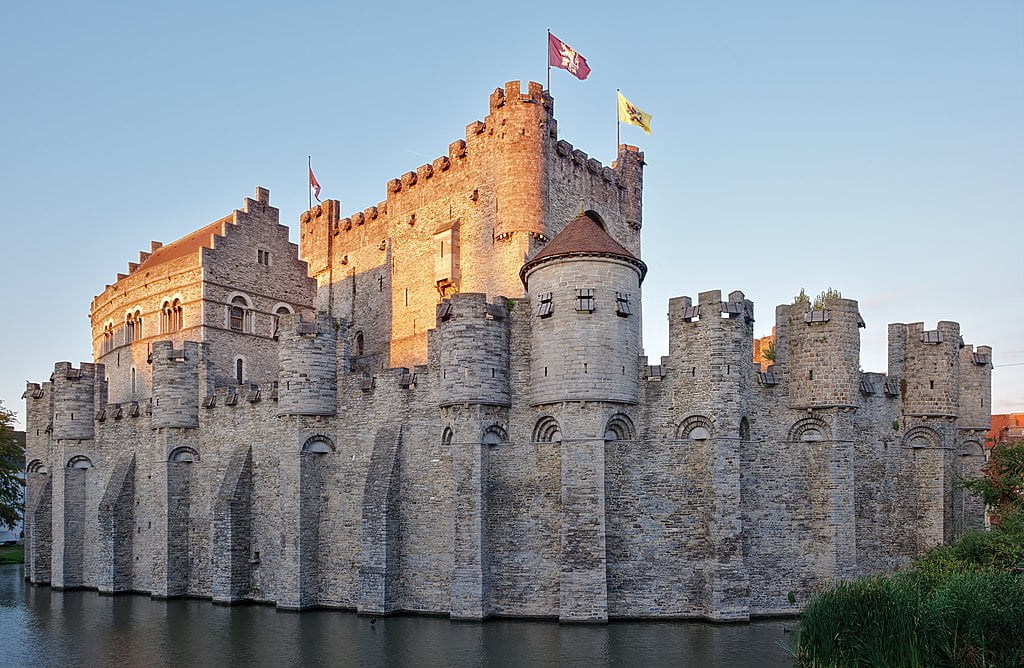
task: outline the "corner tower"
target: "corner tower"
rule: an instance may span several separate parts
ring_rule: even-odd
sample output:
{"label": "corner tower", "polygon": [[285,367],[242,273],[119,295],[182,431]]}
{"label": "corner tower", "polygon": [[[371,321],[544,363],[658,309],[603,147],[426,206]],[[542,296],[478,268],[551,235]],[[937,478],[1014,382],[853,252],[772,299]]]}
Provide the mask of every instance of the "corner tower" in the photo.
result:
{"label": "corner tower", "polygon": [[521,269],[520,276],[529,293],[533,316],[531,374],[531,403],[535,405],[568,401],[607,401],[634,404],[638,401],[638,378],[637,367],[641,345],[640,285],[647,270],[646,265],[611,237],[597,214],[588,212],[576,217],[540,252]]}

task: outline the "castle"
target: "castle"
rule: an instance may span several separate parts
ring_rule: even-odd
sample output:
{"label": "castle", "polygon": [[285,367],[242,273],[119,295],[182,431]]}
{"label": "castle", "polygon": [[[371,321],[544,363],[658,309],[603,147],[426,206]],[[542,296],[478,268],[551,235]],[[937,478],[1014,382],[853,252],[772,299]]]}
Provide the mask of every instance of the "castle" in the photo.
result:
{"label": "castle", "polygon": [[859,371],[859,304],[837,296],[776,307],[773,366],[754,364],[753,303],[740,292],[709,291],[669,302],[669,354],[654,363],[641,355],[641,288],[647,268],[640,258],[643,153],[624,144],[609,167],[558,138],[551,96],[538,84],[512,82],[490,95],[489,113],[443,156],[387,183],[387,200],[343,218],[335,200],[303,212],[297,249],[262,187],[241,209],[169,245],[154,244],[91,303],[94,363],[57,363],[49,382],[27,384],[26,574],[32,582],[60,588],[272,603],[282,609],[337,607],[375,614],[403,611],[445,614],[456,620],[518,615],[592,622],[624,617],[732,620],[796,612],[809,596],[839,579],[898,568],[928,548],[982,523],[983,507],[955,483],[979,470],[990,411],[991,349],[965,345],[955,322],[890,324],[888,374]]}

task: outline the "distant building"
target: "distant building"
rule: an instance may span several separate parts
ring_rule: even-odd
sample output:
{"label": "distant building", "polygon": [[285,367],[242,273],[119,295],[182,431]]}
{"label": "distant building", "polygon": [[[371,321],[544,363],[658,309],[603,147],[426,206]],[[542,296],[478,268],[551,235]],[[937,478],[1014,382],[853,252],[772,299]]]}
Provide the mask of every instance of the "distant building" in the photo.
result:
{"label": "distant building", "polygon": [[1020,441],[1024,442],[1024,413],[1010,413],[1008,414],[993,414],[991,417],[991,427],[988,433],[986,442],[988,449],[1002,443],[1013,441]]}

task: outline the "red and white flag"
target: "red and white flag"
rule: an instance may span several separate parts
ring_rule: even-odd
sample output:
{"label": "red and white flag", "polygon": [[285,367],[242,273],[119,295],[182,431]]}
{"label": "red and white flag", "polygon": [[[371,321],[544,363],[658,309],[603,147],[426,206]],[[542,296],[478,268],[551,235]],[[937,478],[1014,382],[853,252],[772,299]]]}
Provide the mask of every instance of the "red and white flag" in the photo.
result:
{"label": "red and white flag", "polygon": [[549,32],[548,36],[549,54],[549,65],[566,70],[581,80],[585,80],[591,71],[584,57]]}
{"label": "red and white flag", "polygon": [[309,187],[313,189],[313,195],[319,203],[320,201],[319,196],[321,189],[321,187],[315,176],[311,167],[308,168],[309,176]]}

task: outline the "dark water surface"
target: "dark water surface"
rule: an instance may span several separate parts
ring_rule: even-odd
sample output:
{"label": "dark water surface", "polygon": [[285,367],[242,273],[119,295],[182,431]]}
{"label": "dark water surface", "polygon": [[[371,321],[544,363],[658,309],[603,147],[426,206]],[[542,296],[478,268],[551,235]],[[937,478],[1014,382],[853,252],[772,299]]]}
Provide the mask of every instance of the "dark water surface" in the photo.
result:
{"label": "dark water surface", "polygon": [[25,583],[21,565],[0,565],[0,666],[174,666],[179,667],[325,665],[356,666],[631,666],[768,667],[793,665],[783,645],[793,638],[782,629],[795,627],[792,620],[729,625],[682,622],[615,622],[605,625],[563,625],[547,621],[452,622],[443,617],[397,616],[371,619],[342,611],[279,612],[270,606],[225,607],[198,600],[155,601],[144,595],[101,596],[91,591],[59,592]]}

